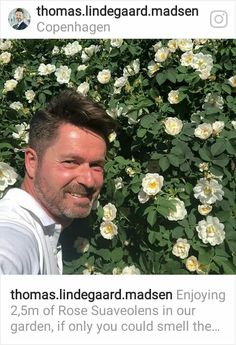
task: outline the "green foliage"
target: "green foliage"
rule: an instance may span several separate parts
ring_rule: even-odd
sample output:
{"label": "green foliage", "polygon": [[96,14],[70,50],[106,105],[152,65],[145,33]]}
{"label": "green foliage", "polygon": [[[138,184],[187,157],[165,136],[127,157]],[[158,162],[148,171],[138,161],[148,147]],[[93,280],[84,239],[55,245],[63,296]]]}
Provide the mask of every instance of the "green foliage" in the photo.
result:
{"label": "green foliage", "polygon": [[[105,167],[105,182],[99,200],[99,205],[89,218],[90,234],[87,235],[90,243],[89,249],[84,253],[75,252],[69,260],[65,259],[65,272],[70,274],[95,273],[111,274],[113,272],[120,273],[124,267],[134,265],[144,274],[235,274],[236,270],[236,173],[236,96],[236,87],[228,80],[236,74],[236,42],[232,40],[194,40],[181,47],[181,42],[146,40],[126,40],[114,43],[110,40],[80,40],[76,43],[72,40],[13,40],[7,51],[11,52],[10,62],[0,64],[1,79],[0,84],[1,105],[0,112],[0,160],[14,167],[20,176],[24,176],[23,156],[26,140],[21,136],[17,138],[11,135],[17,131],[15,126],[23,123],[28,124],[33,113],[45,105],[50,98],[66,87],[78,89],[103,105],[111,116],[117,118],[119,128],[116,138],[111,142]],[[199,222],[208,219],[199,213],[198,207],[202,203],[197,199],[194,189],[201,178],[206,182],[215,181],[223,188],[223,198],[218,197],[211,203],[212,209],[208,215],[217,218],[224,228],[225,238],[218,244],[205,243],[198,235],[197,228]],[[103,221],[103,207],[110,202],[117,208],[116,218],[111,220],[118,227],[118,234],[109,240],[104,238],[100,232],[100,226]],[[140,195],[146,174],[158,174],[164,177],[163,187],[153,194],[146,194],[147,199],[143,200]],[[66,65],[71,71],[69,79],[62,83],[58,81],[54,70],[49,73],[39,73],[39,67],[41,63],[54,65],[56,69]],[[203,54],[212,57],[212,66],[207,62],[208,74],[192,63],[183,62],[184,57],[192,51],[194,55]],[[175,245],[178,239],[186,239],[191,248],[183,259],[175,254]],[[198,261],[198,266],[193,273],[186,267],[186,259],[194,255]],[[212,130],[203,138],[196,134],[196,129],[203,124],[208,124]],[[97,76],[104,69],[111,71],[111,77],[107,83],[100,83]],[[182,128],[167,127],[167,118],[176,118],[181,121]],[[11,91],[6,89],[6,80],[17,79],[17,86]],[[167,56],[161,60],[158,56],[162,47],[169,49]],[[25,92],[31,90],[35,93],[33,99],[27,99]],[[18,66],[23,68],[22,77],[17,77],[15,73]],[[69,43],[80,45],[80,49],[68,50]],[[18,109],[12,109],[13,102],[21,102],[22,106]],[[171,91],[178,92],[175,100]],[[177,199],[182,201],[184,206],[179,206]],[[171,219],[171,214],[180,218]],[[119,82],[120,77],[126,78]]]}

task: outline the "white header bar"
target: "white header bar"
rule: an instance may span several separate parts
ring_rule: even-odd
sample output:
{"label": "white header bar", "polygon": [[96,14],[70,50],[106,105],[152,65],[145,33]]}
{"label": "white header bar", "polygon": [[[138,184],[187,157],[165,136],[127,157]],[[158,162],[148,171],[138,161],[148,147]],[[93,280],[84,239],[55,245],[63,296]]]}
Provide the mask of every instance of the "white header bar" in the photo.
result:
{"label": "white header bar", "polygon": [[[72,38],[80,39],[89,38],[210,38],[236,38],[236,0],[213,1],[209,0],[201,1],[186,1],[182,0],[172,1],[118,0],[107,1],[103,0],[89,1],[90,0],[70,1],[31,1],[1,0],[0,34],[3,39],[9,38],[22,39],[33,38],[37,39]],[[19,23],[16,18],[16,9],[20,7],[24,12],[24,21],[27,26],[26,28],[16,27]]]}

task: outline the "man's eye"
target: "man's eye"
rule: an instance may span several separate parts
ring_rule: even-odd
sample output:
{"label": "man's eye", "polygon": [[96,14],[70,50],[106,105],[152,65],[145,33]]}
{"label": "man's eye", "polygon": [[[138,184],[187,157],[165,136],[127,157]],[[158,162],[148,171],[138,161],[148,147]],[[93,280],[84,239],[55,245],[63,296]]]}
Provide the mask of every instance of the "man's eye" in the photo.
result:
{"label": "man's eye", "polygon": [[77,163],[73,160],[66,160],[62,162],[64,163],[62,164],[69,165],[74,165]]}
{"label": "man's eye", "polygon": [[104,172],[102,171],[104,171],[104,167],[101,165],[93,165],[91,166],[93,170],[98,171]]}

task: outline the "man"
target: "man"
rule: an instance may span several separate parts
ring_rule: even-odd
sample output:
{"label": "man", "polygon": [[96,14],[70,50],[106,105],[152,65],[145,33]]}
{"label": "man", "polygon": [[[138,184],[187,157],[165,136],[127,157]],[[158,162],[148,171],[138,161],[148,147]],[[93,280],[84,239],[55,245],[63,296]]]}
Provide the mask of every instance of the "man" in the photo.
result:
{"label": "man", "polygon": [[39,110],[33,117],[30,125],[29,140],[29,146],[25,151],[25,163],[26,173],[20,189],[16,188],[10,189],[0,202],[0,274],[57,274],[62,272],[60,253],[57,246],[59,237],[62,230],[71,224],[73,219],[86,217],[89,215],[94,202],[97,198],[103,183],[103,170],[109,134],[116,129],[116,124],[112,118],[108,116],[100,105],[72,90],[64,90],[48,104],[45,110]]}
{"label": "man", "polygon": [[17,30],[21,30],[25,29],[28,25],[24,22],[24,13],[23,9],[19,8],[17,8],[15,12],[15,18],[17,22],[17,24],[13,25],[13,28]]}

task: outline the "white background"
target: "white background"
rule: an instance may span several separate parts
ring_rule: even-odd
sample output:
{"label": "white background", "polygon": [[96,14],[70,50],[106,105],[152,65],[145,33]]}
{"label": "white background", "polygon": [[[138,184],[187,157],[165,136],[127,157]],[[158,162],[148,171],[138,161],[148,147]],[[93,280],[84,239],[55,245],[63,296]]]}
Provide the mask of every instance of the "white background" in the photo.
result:
{"label": "white background", "polygon": [[[88,1],[90,0],[70,1],[32,1],[0,0],[1,6],[0,30],[2,38],[82,38],[167,38],[236,38],[236,0],[225,0],[221,1],[213,0],[196,1],[184,0],[163,1],[143,0],[104,0]],[[36,7],[43,5],[48,8],[61,7],[73,8],[80,7],[85,7],[86,4],[98,7],[106,5],[110,7],[123,7],[127,8],[132,7],[142,7],[146,5],[154,7],[173,7],[177,4],[180,7],[198,7],[199,11],[199,17],[132,17],[125,17],[118,19],[111,17],[67,17],[63,18],[59,17],[37,17]],[[41,32],[37,31],[37,25],[40,20],[49,24],[67,24],[77,22],[81,24],[101,23],[102,24],[108,23],[111,27],[111,32],[91,34],[84,32],[61,32],[57,35],[47,31]],[[8,22],[8,14],[15,8],[19,6],[26,9],[31,15],[31,22],[29,27],[24,30],[16,30],[11,27]],[[228,25],[224,28],[213,28],[210,24],[211,11],[220,11],[222,10],[228,13]]]}
{"label": "white background", "polygon": [[[108,275],[86,276],[64,276],[1,276],[1,344],[94,344],[122,344],[126,345],[133,344],[137,345],[158,344],[169,344],[194,345],[198,344],[235,345],[236,308],[235,304],[236,276],[202,276],[186,275],[180,276],[160,275],[112,276]],[[61,288],[74,292],[80,289],[84,291],[118,291],[121,287],[123,291],[148,291],[151,287],[153,291],[173,291],[173,300],[110,300],[90,302],[86,300],[15,300],[11,300],[10,291],[16,288],[21,291],[57,291]],[[58,316],[57,309],[59,305],[64,305],[70,308],[85,308],[89,310],[93,305],[110,308],[132,308],[136,305],[145,308],[158,308],[160,312],[158,316],[144,316],[140,315],[134,316],[96,316],[92,315],[82,316]],[[186,291],[200,291],[204,292],[211,291],[225,291],[226,295],[225,303],[218,300],[198,301],[176,300],[176,289],[182,289]],[[51,323],[54,329],[54,333],[36,332],[20,332],[13,335],[10,330],[10,323],[31,323],[35,321],[42,323]],[[51,308],[54,304],[54,313],[50,316],[39,315],[21,316],[11,316],[11,305],[19,307],[23,305],[27,308],[38,307],[42,313],[43,308]],[[64,320],[67,325],[71,323],[93,323],[93,328],[89,335],[86,331],[71,332],[65,329],[61,332],[57,332],[57,324]],[[185,319],[189,322],[189,331],[161,332],[156,330],[156,324],[162,322],[182,323]],[[140,331],[126,332],[119,330],[123,322],[136,324],[153,322],[153,331],[138,332]],[[204,331],[196,332],[190,327],[195,320],[205,324],[208,323],[212,324],[212,329],[219,329],[219,331]],[[110,331],[97,333],[96,328],[96,323],[117,324],[118,330],[114,332]],[[186,315],[180,316],[176,315],[177,308],[186,308],[188,314],[190,308],[196,308],[194,315]],[[162,316],[163,306],[173,308],[173,316]]]}

